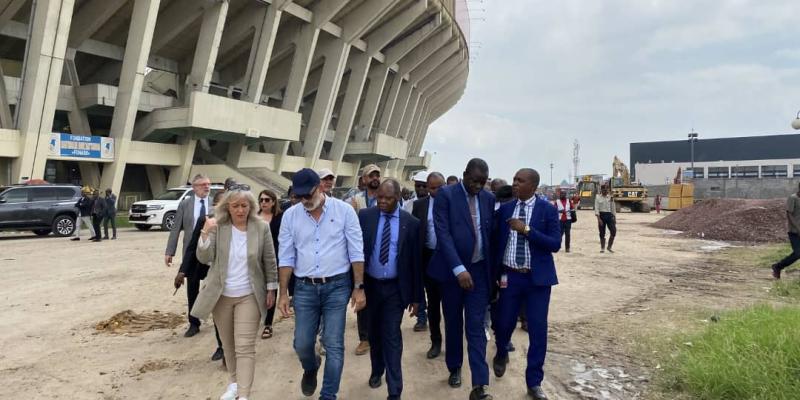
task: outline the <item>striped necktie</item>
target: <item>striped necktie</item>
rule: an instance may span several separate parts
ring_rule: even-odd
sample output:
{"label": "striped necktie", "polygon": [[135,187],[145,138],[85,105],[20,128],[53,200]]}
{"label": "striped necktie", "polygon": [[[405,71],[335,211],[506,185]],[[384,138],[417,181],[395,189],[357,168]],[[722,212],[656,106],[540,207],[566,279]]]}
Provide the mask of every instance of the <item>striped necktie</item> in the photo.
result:
{"label": "striped necktie", "polygon": [[[527,240],[523,234],[517,233],[517,235],[515,261],[518,268],[523,268],[526,264],[525,248],[527,245]],[[525,210],[526,206],[524,202],[519,202],[519,212],[518,217],[524,224],[526,220],[526,212]]]}
{"label": "striped necktie", "polygon": [[389,260],[389,253],[391,234],[391,221],[392,215],[388,214],[383,214],[384,218],[384,223],[382,231],[380,251],[379,259],[380,263],[384,265],[388,264]]}

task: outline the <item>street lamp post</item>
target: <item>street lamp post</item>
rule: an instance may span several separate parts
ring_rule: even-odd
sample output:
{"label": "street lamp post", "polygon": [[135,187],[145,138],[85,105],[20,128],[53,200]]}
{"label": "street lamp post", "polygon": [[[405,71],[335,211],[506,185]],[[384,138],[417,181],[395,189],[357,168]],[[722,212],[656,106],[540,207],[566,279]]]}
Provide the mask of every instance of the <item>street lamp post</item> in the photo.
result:
{"label": "street lamp post", "polygon": [[691,174],[692,180],[694,177],[694,145],[698,140],[698,133],[694,132],[694,130],[688,134],[688,140],[690,144],[690,149],[691,157],[690,155]]}
{"label": "street lamp post", "polygon": [[550,163],[550,185],[552,188],[553,184],[553,172],[554,164],[552,163]]}

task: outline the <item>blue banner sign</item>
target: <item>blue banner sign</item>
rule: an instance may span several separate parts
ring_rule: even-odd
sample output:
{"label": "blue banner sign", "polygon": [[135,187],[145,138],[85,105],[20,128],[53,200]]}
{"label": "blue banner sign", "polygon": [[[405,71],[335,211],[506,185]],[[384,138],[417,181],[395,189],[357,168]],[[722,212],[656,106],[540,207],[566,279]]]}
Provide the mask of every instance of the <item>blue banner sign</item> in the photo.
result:
{"label": "blue banner sign", "polygon": [[100,136],[75,135],[66,133],[51,133],[49,144],[49,155],[55,157],[59,157],[102,160],[114,160],[114,139]]}

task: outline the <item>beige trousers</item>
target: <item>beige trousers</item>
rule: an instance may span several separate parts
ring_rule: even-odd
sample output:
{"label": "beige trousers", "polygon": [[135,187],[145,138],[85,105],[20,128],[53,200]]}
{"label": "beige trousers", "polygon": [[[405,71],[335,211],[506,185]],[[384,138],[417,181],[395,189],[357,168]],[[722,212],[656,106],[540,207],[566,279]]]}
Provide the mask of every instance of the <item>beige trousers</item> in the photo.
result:
{"label": "beige trousers", "polygon": [[255,296],[251,294],[243,297],[232,297],[220,296],[213,311],[213,317],[219,332],[231,383],[238,383],[238,397],[249,398],[255,371],[255,343],[261,319],[260,313]]}

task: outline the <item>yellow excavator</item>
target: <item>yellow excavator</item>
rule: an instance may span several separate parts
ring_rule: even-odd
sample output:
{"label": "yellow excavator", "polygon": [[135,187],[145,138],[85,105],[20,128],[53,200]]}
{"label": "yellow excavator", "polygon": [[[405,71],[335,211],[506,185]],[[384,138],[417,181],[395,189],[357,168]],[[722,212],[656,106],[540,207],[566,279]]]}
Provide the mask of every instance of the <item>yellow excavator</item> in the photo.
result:
{"label": "yellow excavator", "polygon": [[608,182],[611,195],[619,212],[622,206],[626,206],[633,212],[650,212],[650,207],[647,201],[648,190],[640,183],[631,181],[628,167],[615,155],[613,162],[613,173]]}

